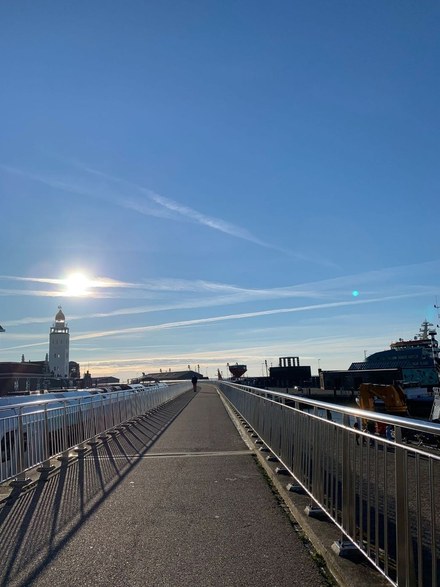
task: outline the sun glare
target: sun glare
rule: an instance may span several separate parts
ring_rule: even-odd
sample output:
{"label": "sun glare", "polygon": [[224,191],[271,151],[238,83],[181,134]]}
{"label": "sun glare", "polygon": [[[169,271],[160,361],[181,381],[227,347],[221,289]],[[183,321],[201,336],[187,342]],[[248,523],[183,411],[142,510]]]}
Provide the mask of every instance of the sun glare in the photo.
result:
{"label": "sun glare", "polygon": [[64,284],[66,288],[66,295],[75,296],[84,296],[88,295],[91,284],[91,280],[85,275],[81,273],[75,273],[70,275],[64,280]]}

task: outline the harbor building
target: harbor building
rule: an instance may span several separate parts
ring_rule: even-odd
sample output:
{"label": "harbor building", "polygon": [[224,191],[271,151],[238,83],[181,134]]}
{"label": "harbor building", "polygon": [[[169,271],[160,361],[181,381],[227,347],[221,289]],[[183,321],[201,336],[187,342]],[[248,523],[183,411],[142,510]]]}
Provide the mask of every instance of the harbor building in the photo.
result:
{"label": "harbor building", "polygon": [[38,390],[68,387],[72,384],[72,374],[79,376],[79,365],[73,362],[69,365],[69,333],[61,307],[59,307],[53,325],[50,330],[49,341],[49,351],[44,360],[26,361],[23,354],[20,362],[0,362],[0,396],[11,395],[29,394]]}
{"label": "harbor building", "polygon": [[49,345],[49,369],[56,378],[69,378],[69,329],[66,324],[65,317],[60,305],[58,311],[55,317],[55,321],[50,330]]}
{"label": "harbor building", "polygon": [[50,375],[48,369],[48,364],[44,361],[26,362],[23,359],[22,362],[0,362],[0,396],[4,396],[14,394],[27,394],[34,390],[41,388],[46,381],[50,380]]}
{"label": "harbor building", "polygon": [[49,351],[46,355],[44,360],[26,361],[23,354],[20,362],[0,362],[0,396],[13,395],[26,395],[37,392],[52,391],[74,387],[83,388],[108,383],[118,383],[120,379],[113,377],[92,377],[87,370],[82,379],[79,362],[69,361],[69,352],[70,334],[62,309],[60,305],[49,334]]}
{"label": "harbor building", "polygon": [[317,385],[317,377],[311,375],[311,367],[308,365],[300,365],[300,360],[298,356],[288,356],[284,357],[279,357],[279,361],[278,366],[269,368],[269,376],[255,377],[247,377],[242,380],[243,383],[261,388],[278,388],[284,390],[296,387],[298,388],[309,387]]}
{"label": "harbor building", "polygon": [[295,356],[291,357],[279,357],[279,367],[271,367],[269,371],[270,375],[270,386],[282,388],[288,388],[296,386],[305,386],[310,385],[311,375],[311,370],[310,366],[301,366],[300,363],[299,357]]}

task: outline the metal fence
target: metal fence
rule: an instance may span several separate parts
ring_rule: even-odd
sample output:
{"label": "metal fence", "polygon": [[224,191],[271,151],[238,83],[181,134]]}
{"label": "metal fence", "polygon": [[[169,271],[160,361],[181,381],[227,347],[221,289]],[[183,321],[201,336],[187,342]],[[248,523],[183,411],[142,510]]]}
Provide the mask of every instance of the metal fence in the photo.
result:
{"label": "metal fence", "polygon": [[163,387],[136,392],[120,391],[93,395],[85,394],[78,398],[71,397],[60,399],[37,399],[33,401],[0,407],[0,483],[13,478],[18,483],[27,483],[26,471],[40,465],[43,470],[51,468],[50,459],[58,455],[66,454],[75,447],[79,451],[85,448],[86,443],[124,423],[145,413],[173,399],[190,388],[191,382],[182,382]]}
{"label": "metal fence", "polygon": [[[361,551],[382,574],[394,585],[424,587],[440,585],[440,426],[426,422],[344,407],[280,393],[270,392],[219,381],[219,388],[231,405],[246,421],[312,499],[341,530],[343,538],[339,544],[343,552],[345,542]],[[375,426],[381,433],[374,432]]]}

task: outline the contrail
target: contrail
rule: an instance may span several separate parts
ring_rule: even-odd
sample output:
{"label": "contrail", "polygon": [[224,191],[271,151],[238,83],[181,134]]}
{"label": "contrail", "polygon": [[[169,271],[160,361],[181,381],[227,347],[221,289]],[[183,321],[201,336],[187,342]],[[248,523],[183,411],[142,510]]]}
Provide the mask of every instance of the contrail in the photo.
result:
{"label": "contrail", "polygon": [[[63,159],[68,163],[89,174],[126,187],[137,191],[148,197],[149,200],[161,207],[161,209],[175,214],[179,218],[184,218],[237,238],[248,241],[263,247],[277,251],[300,260],[319,264],[324,266],[337,267],[336,263],[320,258],[312,258],[299,252],[286,249],[265,241],[254,235],[246,229],[218,218],[212,217],[197,211],[187,206],[183,205],[148,188],[146,188],[135,183],[103,172],[90,167],[78,161]],[[145,208],[145,204],[137,201],[132,201],[125,199],[121,204],[126,207],[147,215],[161,215],[152,212],[150,205]]]}
{"label": "contrail", "polygon": [[[405,294],[361,300],[334,302],[289,308],[285,308],[244,313],[181,321],[172,322],[124,329],[95,332],[70,337],[72,341],[85,340],[105,337],[120,336],[126,334],[132,334],[195,326],[212,323],[233,320],[245,319],[273,315],[310,311],[321,309],[334,308],[376,303],[425,295],[425,292],[417,294]],[[47,345],[47,342],[42,342],[5,348],[4,350],[12,350],[36,346]]]}
{"label": "contrail", "polygon": [[[150,300],[149,305],[121,308],[112,311],[73,315],[69,315],[69,321],[97,318],[103,318],[187,309],[204,308],[274,299],[301,298],[311,298],[320,299],[346,294],[353,284],[364,287],[373,281],[381,284],[381,295],[387,295],[384,285],[391,278],[410,275],[414,275],[418,268],[433,272],[438,270],[438,263],[429,262],[408,266],[399,266],[380,270],[283,287],[253,289],[227,284],[200,280],[192,281],[181,279],[168,278],[143,280],[139,283],[123,282],[106,277],[98,278],[100,287],[119,288],[143,292],[138,298],[144,298],[147,293]],[[201,294],[224,294],[211,297],[187,299],[175,302],[154,303],[152,296],[154,292],[181,292]],[[0,289],[0,295],[27,295],[49,297],[61,296],[62,292],[35,290],[24,290]],[[437,287],[417,285],[419,286],[399,286],[401,293],[403,288],[407,297],[424,295],[428,296],[437,294]],[[25,324],[50,322],[53,317],[28,317],[5,322],[5,326],[16,326]],[[62,280],[49,278],[35,277],[0,276],[0,278],[23,281],[32,281],[58,285]],[[105,292],[97,296],[93,293],[90,297],[115,297],[123,299],[123,297]],[[377,299],[379,291],[374,291],[362,291],[362,295],[372,295]],[[393,283],[393,291],[397,288]]]}

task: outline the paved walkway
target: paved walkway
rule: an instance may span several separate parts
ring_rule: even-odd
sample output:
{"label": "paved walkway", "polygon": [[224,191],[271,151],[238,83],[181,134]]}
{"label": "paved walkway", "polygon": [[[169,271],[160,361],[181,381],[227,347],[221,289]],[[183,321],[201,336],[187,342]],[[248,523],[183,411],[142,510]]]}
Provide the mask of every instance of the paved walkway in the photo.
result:
{"label": "paved walkway", "polygon": [[122,586],[189,586],[316,587],[327,583],[272,492],[253,455],[239,435],[213,386],[202,383],[197,393],[188,392],[153,414],[126,428],[118,435],[91,450],[86,456],[62,465],[58,471],[26,491],[0,504],[0,584],[9,587],[30,585],[58,587],[75,585],[99,587]]}

